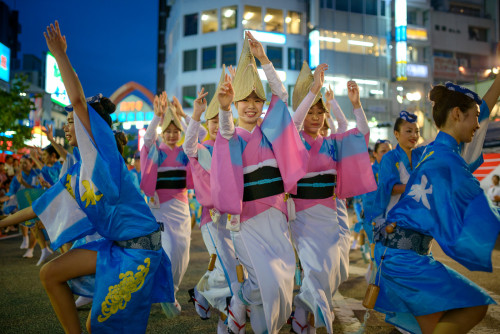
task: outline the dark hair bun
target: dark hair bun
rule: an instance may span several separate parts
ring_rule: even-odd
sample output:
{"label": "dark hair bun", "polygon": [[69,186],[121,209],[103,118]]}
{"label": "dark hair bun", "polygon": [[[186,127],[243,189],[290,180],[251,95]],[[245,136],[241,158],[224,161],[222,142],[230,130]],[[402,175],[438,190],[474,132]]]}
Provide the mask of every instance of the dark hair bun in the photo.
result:
{"label": "dark hair bun", "polygon": [[432,111],[434,122],[440,130],[446,123],[448,116],[453,108],[457,107],[464,113],[470,108],[474,107],[476,103],[474,99],[462,93],[449,89],[443,85],[436,85],[429,91],[429,99],[432,103]]}
{"label": "dark hair bun", "polygon": [[105,111],[109,114],[110,114],[114,113],[116,109],[116,105],[108,98],[107,97],[103,97],[102,99],[101,97],[100,103],[104,110]]}
{"label": "dark hair bun", "polygon": [[429,100],[435,103],[435,102],[443,99],[450,91],[444,86],[440,85],[437,85],[433,87],[429,93]]}
{"label": "dark hair bun", "polygon": [[128,142],[128,140],[124,132],[120,131],[117,131],[115,134],[115,138],[121,145],[125,146]]}

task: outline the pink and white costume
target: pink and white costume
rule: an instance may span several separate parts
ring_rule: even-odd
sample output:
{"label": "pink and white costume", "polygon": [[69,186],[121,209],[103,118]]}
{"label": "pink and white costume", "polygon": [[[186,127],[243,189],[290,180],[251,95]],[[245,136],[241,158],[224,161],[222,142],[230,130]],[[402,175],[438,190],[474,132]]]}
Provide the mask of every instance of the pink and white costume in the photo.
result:
{"label": "pink and white costume", "polygon": [[[358,128],[345,132],[347,122],[334,99],[331,108],[337,108],[335,113],[339,122],[339,127],[343,133],[335,132],[335,126],[329,118],[332,134],[324,138],[319,134],[315,139],[303,131],[299,132],[309,152],[308,173],[298,183],[297,195],[292,195],[295,206],[296,218],[290,222],[293,240],[302,265],[304,275],[299,293],[294,300],[296,308],[295,321],[303,328],[302,333],[310,333],[315,329],[307,329],[306,312],[314,314],[315,327],[326,327],[328,333],[332,333],[333,311],[333,296],[341,282],[347,279],[349,260],[349,230],[345,208],[344,198],[367,192],[376,188],[372,174],[367,183],[356,182],[371,170],[367,147],[369,128],[362,108],[354,110]],[[300,129],[316,95],[309,92],[303,100],[293,116],[296,127]],[[355,180],[352,176],[353,171],[360,173]]]}

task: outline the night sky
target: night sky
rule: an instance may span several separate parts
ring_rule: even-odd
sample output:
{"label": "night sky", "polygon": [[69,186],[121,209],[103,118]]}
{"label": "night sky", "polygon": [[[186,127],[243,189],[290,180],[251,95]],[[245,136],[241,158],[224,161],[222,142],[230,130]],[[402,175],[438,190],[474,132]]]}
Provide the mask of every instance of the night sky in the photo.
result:
{"label": "night sky", "polygon": [[11,10],[18,10],[22,33],[18,35],[21,45],[21,54],[33,54],[40,58],[48,51],[43,34],[47,25],[57,19],[60,23],[61,31],[66,37],[68,45],[67,53],[81,81],[86,96],[94,95],[100,92],[109,97],[118,87],[130,81],[136,81],[156,94],[156,81],[157,41],[158,15],[158,0],[141,1],[133,0],[108,0],[104,1],[92,0],[79,1],[73,0],[52,0],[48,1],[32,0],[4,0]]}

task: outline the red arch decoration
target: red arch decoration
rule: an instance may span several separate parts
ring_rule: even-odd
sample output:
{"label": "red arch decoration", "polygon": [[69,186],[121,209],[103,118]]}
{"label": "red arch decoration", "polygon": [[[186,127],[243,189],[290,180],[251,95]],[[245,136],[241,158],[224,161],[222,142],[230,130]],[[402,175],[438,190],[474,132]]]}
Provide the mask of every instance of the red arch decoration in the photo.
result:
{"label": "red arch decoration", "polygon": [[141,93],[145,95],[151,104],[153,106],[154,95],[151,91],[142,85],[136,82],[131,81],[119,87],[111,96],[110,100],[116,105],[124,99],[128,95],[132,92],[136,90],[140,91]]}

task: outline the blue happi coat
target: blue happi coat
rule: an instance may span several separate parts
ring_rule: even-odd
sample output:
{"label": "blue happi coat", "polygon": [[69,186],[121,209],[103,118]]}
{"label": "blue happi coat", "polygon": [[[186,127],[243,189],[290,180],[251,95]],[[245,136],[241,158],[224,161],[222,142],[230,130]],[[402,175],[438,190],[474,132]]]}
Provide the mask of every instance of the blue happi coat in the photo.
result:
{"label": "blue happi coat", "polygon": [[[62,244],[98,234],[100,238],[84,244],[80,247],[97,251],[97,259],[91,319],[92,333],[138,333],[146,331],[151,303],[174,301],[170,260],[161,247],[157,250],[145,247],[139,237],[146,237],[159,230],[159,226],[139,191],[134,185],[133,178],[117,148],[113,133],[108,124],[88,104],[88,109],[94,141],[90,137],[75,112],[75,129],[79,148],[74,152],[77,163],[68,169],[65,175],[39,199],[33,205],[33,209],[43,222],[55,248],[59,248]],[[116,241],[130,241],[139,240],[126,248],[117,245]]]}
{"label": "blue happi coat", "polygon": [[[470,270],[492,271],[491,254],[500,231],[500,216],[498,210],[487,198],[478,181],[471,173],[470,166],[460,155],[460,148],[455,139],[444,132],[440,132],[433,143],[428,146],[421,162],[417,165],[409,179],[406,189],[400,200],[387,215],[387,223],[397,222],[397,226],[419,232],[432,237],[440,246],[446,254]],[[412,250],[389,248],[378,241],[375,252],[375,258],[381,271],[375,282],[381,287],[375,309],[387,314],[386,321],[396,325],[413,333],[421,333],[415,317],[447,310],[495,303],[484,290],[471,281],[445,265],[435,260],[432,254],[420,255]],[[398,247],[412,244],[413,240],[402,238],[398,241]],[[381,264],[381,256],[385,258]]]}

